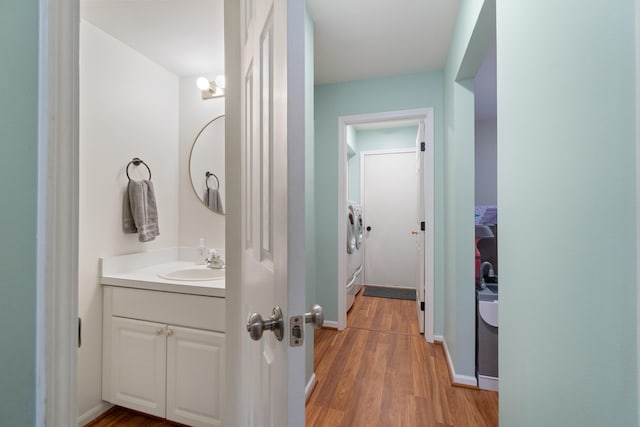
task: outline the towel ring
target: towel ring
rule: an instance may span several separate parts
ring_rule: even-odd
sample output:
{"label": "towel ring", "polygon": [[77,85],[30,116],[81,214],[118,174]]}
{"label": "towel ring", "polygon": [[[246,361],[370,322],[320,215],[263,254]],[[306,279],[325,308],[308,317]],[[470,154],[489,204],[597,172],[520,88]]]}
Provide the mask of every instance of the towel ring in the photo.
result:
{"label": "towel ring", "polygon": [[216,180],[217,185],[216,189],[217,191],[220,187],[220,185],[218,177],[214,174],[208,171],[205,174],[206,178],[205,182],[207,190],[208,189],[210,188],[208,184],[208,180],[212,175]]}
{"label": "towel ring", "polygon": [[129,166],[132,164],[135,166],[140,166],[138,165],[142,164],[147,168],[149,175],[149,180],[151,180],[151,171],[149,167],[144,161],[137,157],[135,157],[127,164],[126,169],[126,175],[129,180],[131,180],[128,171]]}

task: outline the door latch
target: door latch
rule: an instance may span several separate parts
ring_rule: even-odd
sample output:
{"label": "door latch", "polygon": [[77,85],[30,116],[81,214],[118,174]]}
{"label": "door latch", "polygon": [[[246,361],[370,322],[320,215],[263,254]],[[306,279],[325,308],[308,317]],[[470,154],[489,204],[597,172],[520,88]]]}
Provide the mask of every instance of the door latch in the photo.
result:
{"label": "door latch", "polygon": [[304,326],[307,322],[312,325],[314,329],[322,326],[324,321],[323,310],[321,306],[316,304],[312,308],[310,312],[304,314],[304,316],[300,315],[290,317],[289,327],[290,339],[290,346],[295,347],[302,346],[304,342]]}

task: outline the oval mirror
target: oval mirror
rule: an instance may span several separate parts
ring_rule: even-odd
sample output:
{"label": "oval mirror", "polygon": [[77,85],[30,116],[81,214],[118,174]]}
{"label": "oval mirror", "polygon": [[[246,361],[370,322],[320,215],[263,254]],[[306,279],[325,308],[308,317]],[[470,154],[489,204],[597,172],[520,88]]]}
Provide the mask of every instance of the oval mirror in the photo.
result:
{"label": "oval mirror", "polygon": [[196,196],[202,203],[214,212],[224,215],[225,197],[225,128],[224,115],[220,115],[209,122],[200,130],[195,139],[191,151],[189,162],[189,171],[193,190]]}

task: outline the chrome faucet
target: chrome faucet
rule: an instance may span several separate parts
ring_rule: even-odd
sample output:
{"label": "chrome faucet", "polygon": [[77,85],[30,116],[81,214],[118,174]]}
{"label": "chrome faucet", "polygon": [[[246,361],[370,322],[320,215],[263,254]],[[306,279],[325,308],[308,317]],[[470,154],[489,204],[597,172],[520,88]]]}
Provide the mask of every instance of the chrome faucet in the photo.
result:
{"label": "chrome faucet", "polygon": [[215,249],[211,249],[209,252],[209,256],[206,259],[206,267],[208,268],[217,269],[221,269],[225,268],[225,262],[223,258],[219,255]]}
{"label": "chrome faucet", "polygon": [[485,277],[484,271],[486,266],[489,266],[488,277],[492,277],[496,276],[494,271],[493,266],[490,262],[486,261],[481,264],[479,272],[481,285],[485,284],[484,276]]}

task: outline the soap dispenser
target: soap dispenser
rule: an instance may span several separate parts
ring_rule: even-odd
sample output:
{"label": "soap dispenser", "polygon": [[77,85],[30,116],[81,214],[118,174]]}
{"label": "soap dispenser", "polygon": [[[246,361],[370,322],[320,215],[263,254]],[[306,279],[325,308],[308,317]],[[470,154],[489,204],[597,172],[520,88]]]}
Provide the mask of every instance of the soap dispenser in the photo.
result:
{"label": "soap dispenser", "polygon": [[198,257],[197,264],[201,265],[205,265],[207,262],[208,252],[205,246],[205,240],[204,238],[200,238],[200,242],[198,250]]}

